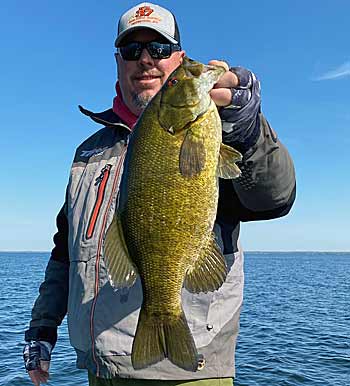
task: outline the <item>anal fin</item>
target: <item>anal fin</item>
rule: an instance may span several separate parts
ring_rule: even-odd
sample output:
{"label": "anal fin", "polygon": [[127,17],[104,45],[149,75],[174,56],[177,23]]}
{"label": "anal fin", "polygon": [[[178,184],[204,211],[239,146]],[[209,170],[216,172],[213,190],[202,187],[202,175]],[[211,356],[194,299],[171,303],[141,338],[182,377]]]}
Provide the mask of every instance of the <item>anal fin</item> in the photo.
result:
{"label": "anal fin", "polygon": [[184,282],[184,285],[187,290],[193,293],[205,292],[217,290],[222,285],[226,278],[228,270],[225,259],[215,239],[214,233],[212,233],[207,245],[203,248],[199,257],[191,268],[188,269]]}

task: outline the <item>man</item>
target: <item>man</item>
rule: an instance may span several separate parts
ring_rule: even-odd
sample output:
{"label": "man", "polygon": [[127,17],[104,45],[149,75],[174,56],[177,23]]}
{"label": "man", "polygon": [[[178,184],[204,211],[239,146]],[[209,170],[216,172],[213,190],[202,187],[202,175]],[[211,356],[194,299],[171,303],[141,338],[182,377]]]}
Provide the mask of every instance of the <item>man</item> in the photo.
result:
{"label": "man", "polygon": [[58,231],[54,237],[55,244],[38,297],[33,308],[30,326],[25,335],[27,343],[24,350],[25,365],[35,386],[47,380],[50,355],[57,338],[57,328],[67,312],[70,340],[77,353],[77,367],[88,369],[90,385],[123,385],[140,384],[158,385],[162,381],[169,385],[197,381],[204,385],[231,385],[234,374],[234,352],[238,329],[243,287],[243,255],[238,242],[240,222],[275,218],[288,214],[295,197],[295,176],[291,159],[260,111],[260,86],[253,73],[239,67],[229,69],[226,63],[214,60],[209,63],[223,65],[228,69],[209,94],[219,108],[223,130],[223,141],[240,151],[244,155],[240,167],[243,175],[235,180],[220,180],[218,212],[214,231],[225,256],[229,270],[226,281],[217,292],[191,294],[183,288],[182,301],[186,317],[201,357],[197,372],[189,372],[177,367],[166,359],[145,369],[135,371],[131,364],[130,353],[142,298],[140,281],[129,289],[114,290],[110,284],[104,263],[103,240],[116,208],[116,201],[128,136],[145,106],[160,89],[168,77],[181,63],[185,54],[181,47],[177,23],[172,13],[156,4],[143,3],[128,10],[119,20],[116,58],[118,69],[117,93],[112,108],[100,113],[93,113],[82,108],[81,111],[103,127],[79,146],[76,152],[67,189],[66,200],[57,218]]}

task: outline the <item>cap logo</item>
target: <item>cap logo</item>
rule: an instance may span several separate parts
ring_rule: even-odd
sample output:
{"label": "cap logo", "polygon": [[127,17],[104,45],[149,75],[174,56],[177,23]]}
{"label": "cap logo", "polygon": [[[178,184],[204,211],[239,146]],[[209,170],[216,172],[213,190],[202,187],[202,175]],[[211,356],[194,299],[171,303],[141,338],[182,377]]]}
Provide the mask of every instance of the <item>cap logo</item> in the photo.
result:
{"label": "cap logo", "polygon": [[154,11],[151,7],[147,6],[142,6],[144,7],[140,7],[136,12],[135,16],[136,18],[146,16],[150,16]]}
{"label": "cap logo", "polygon": [[135,15],[131,17],[128,21],[128,25],[132,25],[137,24],[142,22],[157,23],[161,22],[162,18],[158,15],[154,14],[153,15],[151,14],[155,11],[149,6],[142,6],[136,11]]}

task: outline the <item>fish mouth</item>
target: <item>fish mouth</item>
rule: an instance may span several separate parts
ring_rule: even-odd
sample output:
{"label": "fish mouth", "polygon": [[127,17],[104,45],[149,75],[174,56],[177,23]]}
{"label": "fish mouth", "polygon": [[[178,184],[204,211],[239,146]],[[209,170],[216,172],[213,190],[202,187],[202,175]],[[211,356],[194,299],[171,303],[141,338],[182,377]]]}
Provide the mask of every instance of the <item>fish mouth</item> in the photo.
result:
{"label": "fish mouth", "polygon": [[203,103],[203,98],[199,99],[195,102],[191,103],[184,102],[183,104],[173,104],[168,102],[164,102],[161,100],[160,104],[162,108],[167,107],[173,110],[178,110],[179,114],[181,114],[181,111],[185,109],[189,109],[194,110],[198,105],[198,114],[196,114],[192,113],[192,115],[200,116],[204,114],[209,108],[213,99],[209,98],[211,97],[207,98],[207,102],[204,106]]}
{"label": "fish mouth", "polygon": [[[183,120],[180,119],[176,121],[176,124],[172,124],[162,121],[159,114],[159,123],[162,128],[167,132],[174,135],[178,132],[185,130],[192,124],[198,120],[202,118],[202,116],[206,113],[212,102],[210,98],[207,106],[199,110],[200,111],[196,114],[190,111],[186,114]],[[164,105],[171,106],[175,110],[177,110],[177,114],[181,117],[181,110],[187,109],[195,107],[201,103],[199,102],[192,105],[179,106],[173,105],[168,103],[164,103]]]}
{"label": "fish mouth", "polygon": [[182,104],[184,105],[173,104],[165,102],[161,102],[162,106],[167,106],[172,108],[173,109],[178,109],[180,110],[186,108],[193,108],[200,104],[200,101],[198,101],[198,102],[190,104],[191,103]]}

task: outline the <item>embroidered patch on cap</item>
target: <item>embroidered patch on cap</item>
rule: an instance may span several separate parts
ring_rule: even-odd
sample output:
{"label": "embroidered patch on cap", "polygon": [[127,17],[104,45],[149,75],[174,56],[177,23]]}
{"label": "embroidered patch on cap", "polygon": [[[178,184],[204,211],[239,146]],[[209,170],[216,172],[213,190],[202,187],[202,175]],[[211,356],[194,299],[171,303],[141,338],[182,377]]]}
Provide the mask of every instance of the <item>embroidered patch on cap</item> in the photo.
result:
{"label": "embroidered patch on cap", "polygon": [[143,6],[138,8],[138,9],[135,13],[128,21],[128,25],[134,25],[142,22],[157,23],[161,22],[162,18],[154,12],[154,9],[149,6]]}

